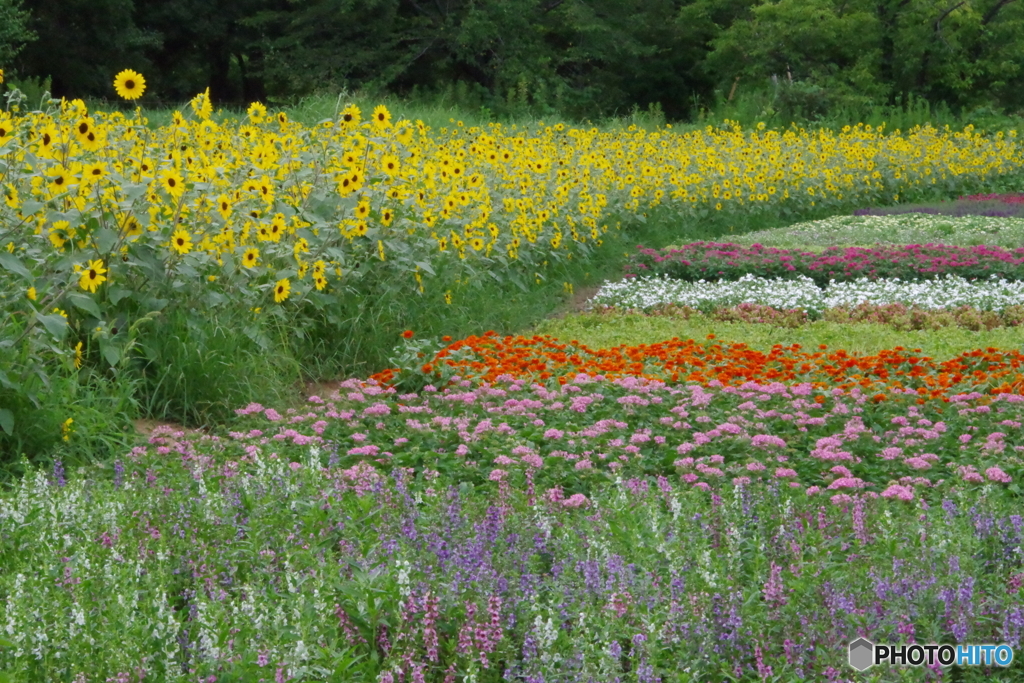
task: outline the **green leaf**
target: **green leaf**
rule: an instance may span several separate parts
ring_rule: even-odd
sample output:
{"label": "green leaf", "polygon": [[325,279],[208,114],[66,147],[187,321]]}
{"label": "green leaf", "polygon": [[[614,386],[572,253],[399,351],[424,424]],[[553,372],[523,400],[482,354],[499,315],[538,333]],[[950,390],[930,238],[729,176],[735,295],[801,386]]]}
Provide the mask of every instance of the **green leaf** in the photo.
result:
{"label": "green leaf", "polygon": [[111,343],[107,340],[101,338],[100,343],[100,350],[101,354],[111,367],[116,367],[121,358],[121,349],[116,345]]}
{"label": "green leaf", "polygon": [[98,247],[101,252],[108,252],[112,250],[117,241],[118,237],[117,233],[112,230],[106,228],[97,230],[94,234],[94,238]]}
{"label": "green leaf", "polygon": [[98,318],[101,318],[101,312],[96,302],[90,297],[81,293],[70,293],[68,298],[75,307]]}
{"label": "green leaf", "polygon": [[[0,428],[9,435],[13,435],[14,425],[15,422],[13,412],[7,409],[0,409]],[[2,642],[0,642],[0,647],[7,646]]]}
{"label": "green leaf", "polygon": [[20,259],[12,254],[6,252],[0,251],[0,266],[17,274],[28,280],[33,280],[32,274],[22,263]]}
{"label": "green leaf", "polygon": [[108,296],[111,303],[115,305],[125,298],[130,297],[133,291],[120,287],[113,287],[108,290]]}
{"label": "green leaf", "polygon": [[62,316],[58,314],[50,314],[46,315],[36,312],[36,318],[46,329],[49,333],[59,341],[65,337],[68,327],[67,320]]}

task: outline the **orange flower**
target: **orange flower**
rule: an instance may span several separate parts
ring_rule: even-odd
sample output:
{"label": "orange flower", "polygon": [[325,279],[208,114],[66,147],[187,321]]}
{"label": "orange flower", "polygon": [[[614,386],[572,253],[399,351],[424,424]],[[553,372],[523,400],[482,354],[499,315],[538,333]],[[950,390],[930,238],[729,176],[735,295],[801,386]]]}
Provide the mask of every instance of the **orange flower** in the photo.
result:
{"label": "orange flower", "polygon": [[411,330],[406,330],[402,333],[402,337],[406,339],[410,339],[414,336],[414,332]]}

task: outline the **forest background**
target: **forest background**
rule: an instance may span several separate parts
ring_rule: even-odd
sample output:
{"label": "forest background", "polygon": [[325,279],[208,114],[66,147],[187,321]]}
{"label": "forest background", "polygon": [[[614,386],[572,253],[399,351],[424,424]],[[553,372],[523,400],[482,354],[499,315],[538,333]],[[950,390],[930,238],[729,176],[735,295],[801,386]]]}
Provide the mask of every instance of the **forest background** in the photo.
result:
{"label": "forest background", "polygon": [[208,87],[215,104],[231,108],[255,101],[292,106],[305,97],[343,92],[446,102],[485,117],[546,116],[594,120],[644,111],[669,121],[700,122],[739,102],[768,124],[786,126],[792,121],[843,125],[889,111],[920,107],[976,122],[1024,115],[1024,4],[1018,0],[377,0],[0,0],[0,63],[9,86],[58,96],[113,100],[112,75],[127,67],[142,72],[148,81],[144,107],[175,106]]}

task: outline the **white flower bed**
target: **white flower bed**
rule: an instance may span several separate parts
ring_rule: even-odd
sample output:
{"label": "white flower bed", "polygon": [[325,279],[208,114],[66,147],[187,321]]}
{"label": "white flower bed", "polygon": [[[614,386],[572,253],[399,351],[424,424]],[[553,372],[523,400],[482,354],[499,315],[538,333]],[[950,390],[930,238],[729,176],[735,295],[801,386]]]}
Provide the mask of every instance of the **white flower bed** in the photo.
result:
{"label": "white flower bed", "polygon": [[626,309],[650,310],[667,305],[687,306],[703,310],[734,306],[744,303],[765,305],[780,309],[803,309],[814,315],[839,306],[854,306],[862,303],[881,304],[900,304],[938,310],[969,306],[982,310],[1001,311],[1008,306],[1024,304],[1024,282],[1006,280],[993,276],[984,281],[969,281],[957,276],[921,281],[902,281],[898,279],[869,280],[865,278],[852,282],[833,282],[823,291],[812,280],[802,276],[796,279],[768,279],[747,275],[737,281],[689,282],[657,277],[630,278],[616,283],[606,282],[599,291],[587,304],[589,308],[608,306]]}

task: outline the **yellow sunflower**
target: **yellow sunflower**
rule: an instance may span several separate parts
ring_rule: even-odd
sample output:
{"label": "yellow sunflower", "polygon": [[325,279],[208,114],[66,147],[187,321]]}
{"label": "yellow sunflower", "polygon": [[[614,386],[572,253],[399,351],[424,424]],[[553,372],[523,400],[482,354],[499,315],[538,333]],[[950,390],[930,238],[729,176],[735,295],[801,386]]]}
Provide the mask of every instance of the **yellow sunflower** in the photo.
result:
{"label": "yellow sunflower", "polygon": [[163,173],[161,177],[161,185],[171,196],[176,198],[181,196],[185,190],[185,185],[183,179],[176,171],[168,170]]}
{"label": "yellow sunflower", "polygon": [[185,229],[179,229],[173,233],[171,243],[171,248],[179,254],[186,254],[190,252],[192,247],[191,236]]}
{"label": "yellow sunflower", "polygon": [[259,123],[263,122],[267,114],[266,106],[259,102],[253,102],[248,109],[247,112],[249,118],[252,123]]}
{"label": "yellow sunflower", "polygon": [[391,124],[391,115],[385,105],[378,105],[374,110],[372,119],[374,127],[382,131],[388,128]]}
{"label": "yellow sunflower", "polygon": [[253,247],[246,250],[243,255],[242,260],[243,265],[248,268],[256,267],[260,254],[258,249]]}
{"label": "yellow sunflower", "polygon": [[144,77],[140,74],[130,69],[126,69],[116,75],[114,81],[114,87],[118,95],[122,98],[128,100],[135,100],[141,97],[145,90],[146,85]]}
{"label": "yellow sunflower", "polygon": [[342,111],[340,117],[342,124],[345,128],[355,128],[361,121],[361,110],[355,105],[350,104]]}
{"label": "yellow sunflower", "polygon": [[81,288],[94,294],[100,284],[108,279],[103,275],[108,271],[105,268],[102,260],[93,260],[88,263],[88,266],[82,269],[79,283]]}
{"label": "yellow sunflower", "polygon": [[274,293],[274,300],[278,303],[282,302],[288,298],[290,294],[290,281],[286,278],[280,280],[275,284]]}

